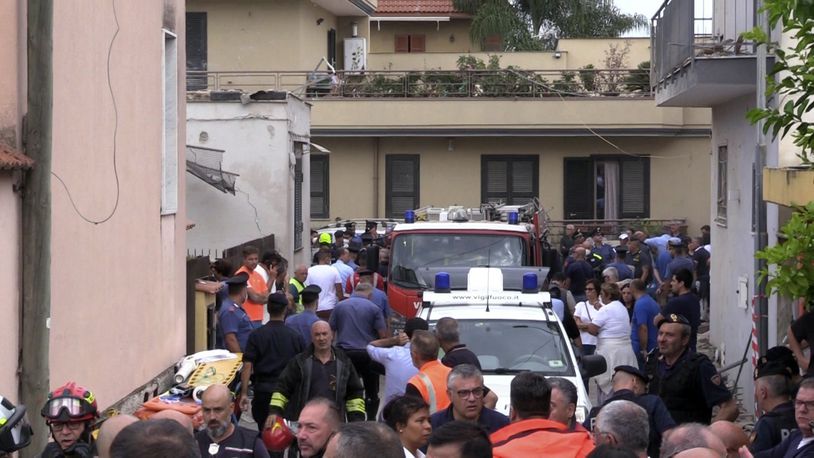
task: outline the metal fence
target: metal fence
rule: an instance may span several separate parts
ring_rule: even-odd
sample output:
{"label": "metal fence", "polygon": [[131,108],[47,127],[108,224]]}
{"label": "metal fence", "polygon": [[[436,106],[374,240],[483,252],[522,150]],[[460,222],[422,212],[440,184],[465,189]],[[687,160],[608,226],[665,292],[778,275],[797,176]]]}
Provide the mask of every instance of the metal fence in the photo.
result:
{"label": "metal fence", "polygon": [[612,220],[608,219],[595,220],[549,220],[547,226],[549,233],[551,243],[555,245],[558,244],[561,238],[565,233],[565,227],[570,224],[587,236],[596,228],[600,228],[607,239],[612,240],[616,240],[621,233],[626,230],[639,231],[643,231],[652,236],[657,236],[667,231],[671,224],[679,224],[681,232],[686,234],[687,230],[686,218],[673,218],[671,219],[616,219]]}
{"label": "metal fence", "polygon": [[206,89],[215,91],[238,90],[253,92],[262,90],[287,91],[310,98],[470,98],[475,97],[514,98],[611,96],[650,97],[649,69],[598,69],[558,70],[523,70],[510,68],[497,70],[364,71],[339,71],[334,74],[323,72],[258,71],[234,72],[205,72],[187,71],[189,81],[206,81]]}

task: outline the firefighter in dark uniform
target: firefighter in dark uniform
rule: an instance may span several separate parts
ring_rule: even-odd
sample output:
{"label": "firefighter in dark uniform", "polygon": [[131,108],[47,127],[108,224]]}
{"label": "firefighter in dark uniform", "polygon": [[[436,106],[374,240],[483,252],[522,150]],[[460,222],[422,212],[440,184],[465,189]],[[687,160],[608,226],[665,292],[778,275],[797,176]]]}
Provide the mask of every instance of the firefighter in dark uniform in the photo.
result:
{"label": "firefighter in dark uniform", "polygon": [[635,367],[624,365],[614,367],[613,384],[613,394],[600,406],[593,407],[582,426],[592,432],[595,419],[602,407],[616,400],[625,400],[633,402],[645,409],[648,415],[650,428],[647,452],[649,457],[658,457],[663,433],[676,425],[663,402],[659,397],[645,392],[649,380],[646,374]]}
{"label": "firefighter in dark uniform", "polygon": [[286,295],[282,293],[274,293],[269,296],[267,305],[270,319],[266,324],[251,333],[243,355],[243,367],[241,375],[240,406],[243,411],[248,410],[249,406],[248,389],[250,377],[254,387],[254,396],[251,402],[252,417],[258,425],[263,425],[269,414],[269,404],[278,378],[288,362],[305,349],[304,339],[297,331],[285,325],[284,321],[288,303]]}
{"label": "firefighter in dark uniform", "polygon": [[791,382],[792,369],[779,361],[766,361],[766,357],[762,357],[755,371],[755,395],[758,411],[763,413],[755,424],[752,434],[751,452],[755,453],[769,449],[777,445],[785,439],[794,431],[798,429],[795,417],[795,409],[791,394],[792,380]]}
{"label": "firefighter in dark uniform", "polygon": [[723,420],[734,421],[738,415],[738,407],[735,399],[723,383],[720,375],[708,357],[702,354],[693,352],[689,347],[691,329],[689,321],[683,315],[669,314],[659,323],[657,346],[648,356],[645,369],[650,379],[648,393],[660,396],[677,424],[692,422],[710,424],[712,420],[712,409],[717,406],[719,410],[713,421]]}

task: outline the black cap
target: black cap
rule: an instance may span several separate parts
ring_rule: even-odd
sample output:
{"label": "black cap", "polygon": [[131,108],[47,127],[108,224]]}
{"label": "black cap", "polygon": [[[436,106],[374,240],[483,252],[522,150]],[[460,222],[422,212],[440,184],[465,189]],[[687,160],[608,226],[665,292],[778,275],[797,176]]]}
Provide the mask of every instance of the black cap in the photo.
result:
{"label": "black cap", "polygon": [[762,365],[759,364],[755,369],[754,375],[754,379],[756,380],[763,377],[774,375],[781,375],[790,378],[792,377],[792,372],[790,368],[778,361],[770,361]]}
{"label": "black cap", "polygon": [[280,292],[275,292],[268,296],[268,304],[288,305],[288,300],[285,294]]}
{"label": "black cap", "polygon": [[576,230],[576,231],[573,236],[574,239],[581,238],[585,238],[585,236],[580,230]]}
{"label": "black cap", "polygon": [[772,363],[778,363],[787,368],[790,374],[795,375],[799,374],[800,369],[792,351],[788,347],[782,346],[776,346],[767,350],[766,354],[759,359],[757,363],[757,369],[759,369],[763,366]]}
{"label": "black cap", "polygon": [[623,254],[628,252],[628,248],[625,246],[623,245],[619,245],[614,248],[616,253]]}
{"label": "black cap", "polygon": [[376,221],[366,220],[366,231],[368,231],[373,228],[378,226],[378,224]]}
{"label": "black cap", "polygon": [[321,293],[322,289],[317,285],[307,285],[301,292],[301,294],[315,294],[317,295]]}
{"label": "black cap", "polygon": [[244,272],[240,272],[234,276],[229,278],[225,280],[226,285],[237,284],[246,284],[249,278],[248,274]]}
{"label": "black cap", "polygon": [[646,384],[649,382],[649,377],[643,372],[637,368],[629,365],[622,365],[614,367],[614,372],[624,372],[636,376]]}
{"label": "black cap", "polygon": [[671,324],[675,323],[687,325],[691,325],[688,319],[682,315],[673,313],[666,316],[658,323],[658,329],[664,324]]}
{"label": "black cap", "polygon": [[591,236],[602,235],[603,235],[603,232],[601,228],[600,227],[596,227],[591,233]]}

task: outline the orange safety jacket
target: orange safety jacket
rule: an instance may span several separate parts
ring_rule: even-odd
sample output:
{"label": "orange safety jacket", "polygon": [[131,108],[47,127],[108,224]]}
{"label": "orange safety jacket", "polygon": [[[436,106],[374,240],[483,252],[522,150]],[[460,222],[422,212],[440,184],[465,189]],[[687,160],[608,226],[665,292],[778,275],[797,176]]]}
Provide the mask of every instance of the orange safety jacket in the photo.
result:
{"label": "orange safety jacket", "polygon": [[542,419],[535,418],[517,421],[493,433],[490,437],[493,447],[493,458],[513,458],[540,457],[585,458],[595,447],[591,434],[586,431],[570,431],[567,426],[558,422]]}
{"label": "orange safety jacket", "polygon": [[[249,272],[245,266],[242,266],[235,274],[243,272],[249,274],[248,284],[256,293],[267,294],[269,290],[266,282],[260,274],[255,271]],[[247,297],[246,301],[241,305],[252,321],[263,321],[265,305],[263,304],[252,301]]]}
{"label": "orange safety jacket", "polygon": [[430,414],[446,409],[450,404],[450,400],[447,393],[447,376],[452,369],[442,364],[440,360],[436,359],[421,366],[418,373],[411,378],[408,383],[416,387],[424,400],[429,406]]}

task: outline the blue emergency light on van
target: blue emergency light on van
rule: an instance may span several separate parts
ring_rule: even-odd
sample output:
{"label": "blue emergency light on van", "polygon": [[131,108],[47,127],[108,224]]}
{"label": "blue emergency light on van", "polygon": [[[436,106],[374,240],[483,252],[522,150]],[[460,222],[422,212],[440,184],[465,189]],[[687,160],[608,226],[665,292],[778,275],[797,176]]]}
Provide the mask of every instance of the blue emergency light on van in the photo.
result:
{"label": "blue emergency light on van", "polygon": [[514,225],[518,224],[518,213],[513,211],[508,213],[507,218],[508,223]]}
{"label": "blue emergency light on van", "polygon": [[434,291],[437,293],[450,293],[450,275],[445,272],[438,272],[435,276],[435,286]]}
{"label": "blue emergency light on van", "polygon": [[538,278],[536,274],[530,272],[523,275],[522,290],[523,293],[533,294],[538,292],[537,287],[537,280]]}
{"label": "blue emergency light on van", "polygon": [[412,210],[406,210],[405,213],[404,218],[406,223],[414,223],[415,221],[415,212]]}

